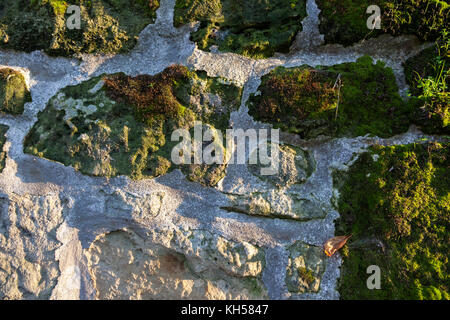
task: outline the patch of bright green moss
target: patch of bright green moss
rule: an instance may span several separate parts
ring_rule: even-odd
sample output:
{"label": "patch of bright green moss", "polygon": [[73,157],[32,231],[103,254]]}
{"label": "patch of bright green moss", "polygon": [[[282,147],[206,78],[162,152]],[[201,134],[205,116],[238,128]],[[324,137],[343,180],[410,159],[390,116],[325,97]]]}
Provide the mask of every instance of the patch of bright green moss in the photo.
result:
{"label": "patch of bright green moss", "polygon": [[[320,32],[325,35],[325,41],[328,43],[337,43],[348,45],[372,37],[385,33],[396,35],[405,34],[416,34],[420,39],[428,41],[436,39],[443,28],[448,27],[448,22],[450,18],[450,4],[448,1],[434,0],[317,0],[318,7],[321,11],[320,16]],[[381,10],[381,29],[369,30],[367,27],[367,19],[372,15],[366,13],[367,8],[372,5],[378,5]]]}
{"label": "patch of bright green moss", "polygon": [[312,284],[316,279],[312,271],[304,267],[299,267],[298,270],[299,277],[301,277],[308,285],[308,286],[312,285]]}
{"label": "patch of bright green moss", "polygon": [[26,84],[25,79],[21,73],[12,69],[6,68],[0,70],[0,112],[10,113],[15,115],[22,114],[24,110],[24,104],[31,101],[31,95],[28,89]]}
{"label": "patch of bright green moss", "polygon": [[[3,13],[0,17],[0,47],[28,52],[35,50],[44,50],[49,54],[66,56],[81,53],[113,53],[129,51],[135,45],[139,34],[148,24],[153,23],[156,17],[156,10],[159,6],[158,0],[59,0],[6,0],[0,5],[0,9]],[[65,13],[69,5],[78,5],[81,9],[81,29],[70,29],[66,27],[66,21],[72,15]]]}
{"label": "patch of bright green moss", "polygon": [[[448,229],[450,221],[450,179],[448,173],[450,162],[450,144],[425,143],[391,147],[376,146],[360,156],[347,173],[335,175],[335,186],[340,189],[339,209],[340,217],[336,223],[336,232],[340,234],[353,234],[352,240],[348,245],[345,251],[339,286],[341,298],[346,299],[449,299],[449,283],[448,256],[450,240]],[[373,264],[381,268],[381,290],[369,290],[366,285],[367,268]]]}
{"label": "patch of bright green moss", "polygon": [[5,165],[6,157],[6,152],[3,151],[3,148],[6,141],[6,133],[8,129],[8,127],[0,124],[0,174],[3,170]]}
{"label": "patch of bright green moss", "polygon": [[200,25],[197,31],[192,34],[192,40],[196,42],[201,50],[209,50],[212,45],[217,45],[220,51],[232,52],[256,58],[270,57],[276,52],[287,52],[295,37],[302,27],[301,22],[306,16],[306,0],[264,0],[260,1],[248,0],[176,0],[174,23],[176,27],[199,20]]}
{"label": "patch of bright green moss", "polygon": [[[70,165],[86,174],[97,176],[113,177],[119,175],[126,175],[136,179],[160,176],[177,167],[171,161],[171,150],[180,142],[171,142],[172,131],[183,127],[193,132],[194,121],[202,121],[217,129],[224,129],[228,127],[230,112],[240,106],[241,89],[219,78],[208,78],[204,72],[192,72],[181,66],[171,66],[155,76],[142,75],[133,78],[122,74],[107,75],[94,78],[78,85],[65,88],[50,100],[45,110],[38,115],[38,121],[27,136],[24,144],[25,152]],[[180,167],[192,180],[208,185],[215,185],[222,176],[225,169],[224,165],[201,166],[188,165]]]}
{"label": "patch of bright green moss", "polygon": [[338,136],[362,136],[368,134],[387,137],[407,130],[409,125],[409,106],[404,103],[398,93],[398,89],[394,75],[390,68],[386,68],[384,63],[379,61],[374,65],[371,58],[366,56],[359,59],[354,63],[346,63],[329,67],[312,68],[307,66],[287,69],[283,67],[278,68],[263,77],[259,88],[260,94],[252,95],[249,100],[249,113],[258,121],[270,123],[281,130],[298,134],[304,138],[312,138],[319,135]]}
{"label": "patch of bright green moss", "polygon": [[435,46],[426,49],[417,55],[407,60],[405,64],[405,71],[406,79],[410,87],[410,91],[412,96],[410,103],[414,105],[416,111],[414,117],[415,123],[422,128],[423,131],[430,134],[450,134],[450,94],[449,90],[450,86],[450,35],[444,31],[441,38],[437,42]]}

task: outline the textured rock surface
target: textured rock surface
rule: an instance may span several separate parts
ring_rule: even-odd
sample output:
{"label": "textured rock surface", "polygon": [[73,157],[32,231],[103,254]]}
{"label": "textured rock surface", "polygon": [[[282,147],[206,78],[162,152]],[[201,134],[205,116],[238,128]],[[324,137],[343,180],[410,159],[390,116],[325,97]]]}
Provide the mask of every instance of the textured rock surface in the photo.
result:
{"label": "textured rock surface", "polygon": [[60,276],[60,272],[55,254],[57,250],[61,245],[56,236],[57,228],[63,223],[63,212],[61,203],[57,194],[42,196],[22,196],[12,194],[8,196],[0,194],[0,284],[0,299],[48,299]]}
{"label": "textured rock surface", "polygon": [[314,292],[318,292],[320,288],[321,277],[325,269],[325,255],[321,247],[310,246],[296,241],[289,249],[290,254],[286,274],[286,283],[289,291],[297,293]]}
{"label": "textured rock surface", "polygon": [[321,208],[320,203],[302,197],[298,194],[284,190],[278,190],[274,189],[264,193],[257,193],[247,196],[230,196],[231,206],[226,207],[227,210],[258,216],[263,216],[275,218],[282,218],[293,219],[302,221],[314,219],[320,219],[325,218],[326,214],[325,210]]}
{"label": "textured rock surface", "polygon": [[[272,175],[263,175],[261,170],[265,166],[261,164],[249,164],[249,171],[261,179],[271,183],[276,187],[284,187],[288,188],[293,185],[305,182],[314,170],[314,160],[311,154],[302,149],[287,145],[278,145],[268,144],[269,156],[274,148],[278,148],[277,153],[279,157],[278,172]],[[256,158],[256,151],[249,156]]]}
{"label": "textured rock surface", "polygon": [[145,239],[129,231],[123,230],[103,235],[95,240],[87,253],[90,273],[92,277],[97,294],[97,298],[104,299],[259,299],[267,297],[266,290],[261,280],[261,276],[265,260],[264,251],[246,242],[235,243],[218,236],[214,236],[206,231],[177,231],[157,230],[145,233]]}
{"label": "textured rock surface", "polygon": [[[306,151],[314,161],[313,170],[306,169],[294,161],[296,172],[290,157],[282,177],[272,181],[255,176],[247,165],[228,165],[225,177],[213,188],[189,181],[179,169],[154,179],[132,180],[125,176],[110,178],[86,176],[72,167],[24,153],[24,139],[38,120],[38,114],[60,90],[102,75],[123,72],[130,76],[158,74],[171,65],[179,64],[207,72],[209,77],[223,77],[243,87],[242,103],[239,109],[230,114],[230,125],[234,128],[268,128],[267,124],[257,122],[249,116],[246,104],[249,96],[257,91],[262,77],[278,66],[290,67],[323,65],[330,66],[355,60],[368,53],[376,60],[382,60],[393,69],[401,94],[407,89],[402,63],[428,45],[419,43],[414,37],[381,37],[347,48],[338,45],[318,46],[321,42],[305,37],[309,33],[318,35],[318,11],[311,0],[307,6],[310,17],[296,40],[290,54],[268,59],[256,60],[230,53],[216,53],[199,50],[190,39],[191,29],[188,25],[178,28],[173,27],[175,0],[161,0],[155,23],[147,26],[141,33],[136,47],[128,54],[94,56],[82,55],[79,60],[49,57],[40,51],[29,53],[0,51],[0,65],[24,69],[29,74],[25,79],[33,97],[21,116],[0,115],[0,124],[8,126],[7,140],[3,148],[7,155],[4,169],[0,174],[1,209],[0,232],[0,287],[2,298],[92,299],[99,298],[149,298],[159,294],[169,298],[200,298],[338,299],[336,287],[341,261],[339,254],[327,259],[325,264],[310,257],[307,249],[316,252],[325,241],[335,235],[334,220],[339,216],[334,205],[339,194],[333,187],[332,172],[337,169],[346,170],[355,160],[357,155],[373,144],[390,145],[412,143],[427,137],[413,127],[404,134],[386,139],[361,137],[351,138],[303,140],[297,135],[283,134],[279,137],[285,144]],[[245,214],[227,208],[235,206],[233,198],[248,207],[258,207],[259,215]],[[299,273],[302,256],[315,279],[311,282],[310,272]],[[281,181],[290,183],[289,188],[276,186]]]}

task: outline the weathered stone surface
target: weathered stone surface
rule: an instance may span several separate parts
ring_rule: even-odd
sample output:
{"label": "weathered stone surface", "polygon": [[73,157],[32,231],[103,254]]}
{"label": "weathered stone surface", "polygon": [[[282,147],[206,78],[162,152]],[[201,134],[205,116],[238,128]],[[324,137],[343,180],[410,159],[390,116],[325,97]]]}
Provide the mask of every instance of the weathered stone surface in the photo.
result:
{"label": "weathered stone surface", "polygon": [[[243,195],[229,195],[230,205],[223,207],[227,210],[246,214],[256,216],[291,219],[302,221],[314,219],[320,219],[326,217],[326,212],[319,203],[296,192],[291,187],[304,183],[311,175],[315,169],[315,161],[312,154],[300,148],[287,145],[282,145],[268,144],[269,157],[274,146],[279,156],[279,162],[275,167],[278,173],[270,175],[263,175],[261,169],[270,167],[270,165],[248,165],[249,171],[263,181],[268,183],[268,189],[262,189],[258,191]],[[260,151],[256,151],[251,155],[253,156]]]}
{"label": "weathered stone surface", "polygon": [[321,278],[325,270],[325,256],[321,247],[311,246],[301,242],[296,242],[289,249],[290,255],[286,275],[286,284],[289,291],[295,293],[318,292],[320,288]]}
{"label": "weathered stone surface", "polygon": [[21,196],[13,194],[8,196],[0,195],[0,299],[48,299],[51,294],[60,274],[57,262],[55,258],[55,252],[61,244],[56,238],[56,230],[63,221],[62,207],[58,195],[52,195],[43,197]]}
{"label": "weathered stone surface", "polygon": [[[260,164],[258,165],[249,164],[249,171],[263,180],[268,181],[277,187],[281,187],[286,188],[292,185],[304,182],[311,174],[314,169],[314,160],[310,154],[302,149],[286,145],[278,145],[268,144],[268,154],[271,155],[272,148],[274,147],[278,149],[279,159],[278,171],[276,174],[266,175],[262,174],[261,170],[264,166]],[[260,151],[256,150],[255,153]],[[269,165],[265,167],[271,167]]]}
{"label": "weathered stone surface", "polygon": [[227,210],[234,211],[257,216],[263,216],[275,218],[282,218],[298,220],[302,221],[314,219],[323,219],[326,215],[326,211],[322,209],[318,203],[308,199],[303,198],[297,194],[282,190],[273,190],[265,193],[257,193],[247,196],[229,196],[231,202],[230,206],[226,207]]}
{"label": "weathered stone surface", "polygon": [[164,192],[154,192],[139,198],[135,195],[118,190],[111,194],[106,196],[104,203],[105,203],[105,212],[113,216],[122,214],[125,212],[131,212],[131,217],[138,221],[145,221],[154,218],[160,213],[163,199],[165,196]]}
{"label": "weathered stone surface", "polygon": [[[1,237],[0,248],[2,265],[0,283],[1,297],[67,299],[181,297],[204,299],[208,298],[339,299],[336,287],[341,260],[338,254],[326,260],[327,267],[320,276],[320,285],[317,293],[292,267],[298,254],[291,254],[289,247],[297,241],[315,249],[335,234],[334,221],[339,215],[330,203],[334,190],[332,175],[334,170],[347,168],[365,148],[372,144],[392,145],[418,142],[422,138],[432,139],[413,128],[407,133],[387,139],[361,137],[306,141],[294,133],[288,143],[308,150],[315,160],[315,170],[305,178],[289,172],[292,162],[287,161],[284,174],[273,181],[263,179],[249,172],[248,165],[229,165],[224,173],[226,177],[213,188],[190,182],[179,169],[162,176],[166,164],[161,161],[161,176],[154,179],[132,180],[124,176],[105,178],[85,175],[71,167],[23,152],[24,140],[38,118],[38,114],[60,90],[93,80],[85,91],[94,96],[102,91],[99,75],[123,72],[132,77],[140,75],[156,75],[171,65],[180,64],[243,87],[243,99],[227,120],[232,128],[257,129],[270,127],[265,123],[257,122],[248,114],[247,101],[250,95],[257,92],[262,77],[278,66],[293,68],[306,64],[314,67],[318,65],[329,66],[355,61],[360,56],[368,54],[392,67],[401,92],[406,93],[402,62],[427,46],[407,37],[372,39],[354,47],[326,46],[316,47],[318,10],[308,10],[309,18],[289,55],[278,55],[274,58],[257,60],[230,53],[207,52],[197,49],[190,39],[190,26],[173,28],[175,0],[162,0],[156,23],[148,26],[141,32],[138,46],[128,54],[100,56],[82,54],[81,61],[64,58],[51,58],[39,50],[29,54],[0,50],[0,63],[27,71],[27,81],[33,97],[22,117],[0,114],[0,124],[9,126],[6,145],[8,156],[5,169],[0,174],[0,192],[5,195],[1,205]],[[229,195],[251,197],[240,199],[246,204],[255,202],[260,215],[248,215],[222,210],[230,204]],[[85,119],[95,120],[93,104],[100,110],[100,105],[75,96],[66,111],[86,115]],[[221,109],[217,95],[200,94],[187,101],[198,111]],[[291,219],[269,219],[262,217],[268,209]],[[61,110],[56,110],[62,121],[49,121],[50,127],[67,126]],[[36,228],[22,229],[18,227],[20,221],[26,221],[26,225],[39,224]],[[46,140],[46,130],[42,130],[37,137]],[[286,275],[291,275],[291,289],[286,284]],[[313,221],[299,221],[311,219],[311,212],[317,212]],[[49,223],[40,223],[42,217],[48,217]],[[102,148],[90,148],[101,155]],[[39,33],[35,38],[42,43]],[[308,9],[314,1],[308,0]],[[302,274],[308,281],[308,272]],[[35,255],[43,258],[36,262]]]}
{"label": "weathered stone surface", "polygon": [[263,250],[248,243],[236,243],[211,234],[206,231],[191,231],[185,232],[161,231],[153,232],[144,238],[128,230],[122,230],[100,236],[91,246],[87,254],[90,270],[97,293],[97,298],[104,299],[260,299],[267,298],[267,292],[260,278],[263,269],[265,256]]}

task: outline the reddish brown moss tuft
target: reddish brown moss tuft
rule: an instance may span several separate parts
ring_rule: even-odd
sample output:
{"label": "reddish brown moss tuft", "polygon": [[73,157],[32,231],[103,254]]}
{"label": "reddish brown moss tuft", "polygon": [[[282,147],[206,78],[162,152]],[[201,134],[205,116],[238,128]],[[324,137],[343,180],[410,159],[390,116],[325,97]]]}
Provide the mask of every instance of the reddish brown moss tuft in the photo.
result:
{"label": "reddish brown moss tuft", "polygon": [[146,75],[142,75],[135,77],[131,77],[124,74],[118,74],[104,78],[106,90],[109,97],[114,100],[120,102],[125,102],[133,106],[137,117],[142,121],[146,122],[156,115],[162,115],[172,117],[176,117],[182,107],[175,96],[174,90],[179,83],[187,80],[189,71],[186,67],[178,65],[172,65],[160,73],[154,76]]}
{"label": "reddish brown moss tuft", "polygon": [[326,74],[326,72],[310,69],[286,71],[277,72],[269,76],[265,84],[261,89],[262,93],[262,98],[256,107],[258,113],[265,116],[269,120],[277,119],[279,121],[284,121],[286,116],[293,116],[299,120],[303,120],[313,112],[320,112],[329,109],[332,104],[336,102],[336,91],[332,89],[332,84]]}

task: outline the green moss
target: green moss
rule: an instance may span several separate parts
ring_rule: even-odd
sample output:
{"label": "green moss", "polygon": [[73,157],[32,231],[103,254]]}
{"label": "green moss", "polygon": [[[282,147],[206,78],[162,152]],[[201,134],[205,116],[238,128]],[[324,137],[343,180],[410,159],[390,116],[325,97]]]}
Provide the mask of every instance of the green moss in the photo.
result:
{"label": "green moss", "polygon": [[415,96],[419,96],[422,92],[421,88],[419,88],[420,78],[427,78],[435,75],[435,64],[438,54],[437,47],[433,46],[424,50],[415,56],[408,59],[404,64],[405,71],[405,75],[407,82],[410,87],[410,93]]}
{"label": "green moss", "polygon": [[287,288],[291,293],[317,293],[320,289],[320,285],[323,274],[325,270],[325,256],[321,247],[310,246],[301,242],[296,242],[289,247],[289,257],[285,280]]}
{"label": "green moss", "polygon": [[[393,147],[374,147],[368,152],[361,155],[347,173],[335,175],[335,186],[340,189],[339,209],[340,217],[336,223],[336,232],[340,234],[353,234],[352,241],[348,246],[348,251],[343,260],[339,289],[342,299],[449,299],[449,279],[448,264],[450,208],[450,181],[448,173],[450,162],[450,144],[424,143]],[[381,290],[368,290],[366,284],[367,275],[366,269],[371,265],[378,265],[381,270]]]}
{"label": "green moss", "polygon": [[434,134],[450,134],[450,94],[449,90],[450,84],[450,36],[447,32],[443,32],[441,37],[437,41],[435,46],[426,49],[417,55],[407,60],[405,64],[405,73],[412,97],[410,102],[416,111],[414,115],[414,121],[425,133]]}
{"label": "green moss", "polygon": [[[320,32],[325,35],[325,41],[328,43],[337,43],[348,45],[372,37],[385,33],[396,35],[405,34],[412,34],[417,35],[420,39],[428,41],[436,39],[443,28],[448,27],[450,8],[450,3],[447,1],[429,0],[316,0],[321,11],[320,16]],[[369,30],[367,27],[367,20],[371,14],[366,14],[366,10],[371,5],[378,5],[381,10],[381,29]]]}
{"label": "green moss", "polygon": [[313,284],[313,283],[316,279],[312,271],[304,267],[299,267],[297,271],[298,271],[299,277],[301,277],[308,285],[309,286]]}
{"label": "green moss", "polygon": [[241,279],[244,284],[244,288],[248,290],[251,295],[255,297],[263,297],[267,295],[267,291],[263,284],[261,277],[246,277]]}
{"label": "green moss", "polygon": [[[241,89],[218,78],[208,78],[204,72],[192,72],[181,66],[172,66],[154,76],[147,75],[132,77],[121,74],[107,75],[91,79],[78,85],[65,88],[50,100],[45,110],[38,115],[38,121],[25,139],[24,147],[26,152],[70,165],[86,174],[97,176],[113,177],[119,175],[127,175],[135,179],[160,176],[177,167],[170,160],[173,147],[179,143],[171,141],[172,132],[179,128],[192,129],[195,121],[201,121],[219,129],[227,128],[231,110],[237,109],[240,104]],[[191,175],[194,166],[185,165],[180,168],[188,174],[189,179],[208,185],[215,185],[223,174],[225,167],[206,166],[202,168],[201,174]],[[215,100],[220,101],[219,105],[215,104]]]}
{"label": "green moss", "polygon": [[379,61],[374,65],[371,58],[366,56],[358,59],[356,63],[346,63],[329,67],[323,67],[313,68],[306,66],[288,69],[280,67],[263,77],[259,90],[261,94],[251,96],[249,100],[249,112],[256,120],[270,123],[283,130],[298,134],[304,138],[312,138],[321,134],[331,136],[362,136],[368,134],[386,137],[408,130],[409,118],[408,112],[410,107],[403,102],[398,93],[398,89],[394,75],[390,68],[386,68],[384,63]]}
{"label": "green moss", "polygon": [[[69,0],[64,1],[56,0],[5,0],[0,6],[0,10],[5,13],[0,16],[0,47],[30,52],[34,50],[44,50],[49,54],[66,56],[81,53],[113,53],[129,51],[136,43],[137,37],[147,24],[153,23],[156,17],[156,10],[159,6],[159,1],[155,0],[146,1],[142,0]],[[78,5],[81,9],[81,29],[75,29],[71,30],[66,27],[66,20],[71,16],[65,12],[69,5]]]}
{"label": "green moss", "polygon": [[0,124],[0,173],[2,172],[5,166],[6,156],[6,152],[3,151],[3,148],[6,141],[6,133],[9,128],[6,126]]}
{"label": "green moss", "polygon": [[25,79],[21,73],[12,69],[6,68],[0,70],[0,112],[4,112],[16,115],[24,113],[24,104],[31,101],[31,95],[28,89],[26,84]]}
{"label": "green moss", "polygon": [[213,45],[217,45],[221,51],[237,53],[256,58],[272,57],[275,52],[287,52],[296,35],[302,29],[301,22],[306,15],[306,0],[265,0],[261,1],[247,0],[176,0],[174,24],[177,27],[190,22],[200,21],[200,28],[192,34],[192,39],[196,42],[200,49],[207,50]]}

